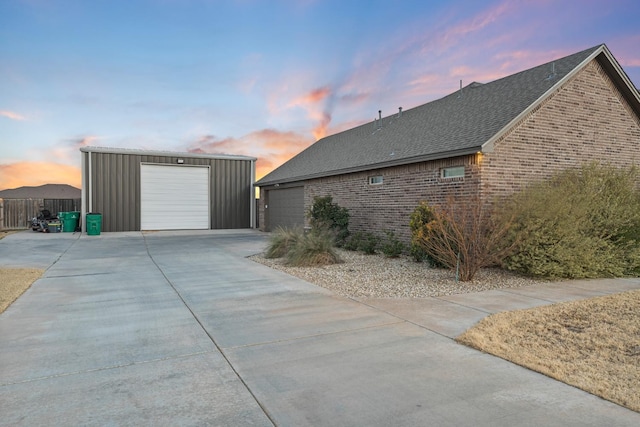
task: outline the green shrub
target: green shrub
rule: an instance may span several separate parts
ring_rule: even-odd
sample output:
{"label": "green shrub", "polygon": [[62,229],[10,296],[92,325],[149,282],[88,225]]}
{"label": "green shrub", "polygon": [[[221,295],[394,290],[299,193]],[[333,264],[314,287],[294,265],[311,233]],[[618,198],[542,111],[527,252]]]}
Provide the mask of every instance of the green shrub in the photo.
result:
{"label": "green shrub", "polygon": [[557,175],[548,181],[534,185],[513,196],[506,205],[503,215],[515,218],[514,226],[508,236],[510,241],[516,244],[517,252],[506,258],[503,264],[505,268],[530,275],[557,278],[615,277],[640,274],[640,196],[635,183],[639,181],[636,167],[624,170],[592,163],[579,169],[566,171]]}
{"label": "green shrub", "polygon": [[411,245],[410,246],[409,252],[414,261],[420,263],[427,261],[429,261],[429,257],[427,253],[424,249],[419,243],[412,241]]}
{"label": "green shrub", "polygon": [[385,239],[382,240],[380,244],[380,250],[386,257],[390,258],[394,258],[398,257],[402,254],[405,249],[405,245],[396,237],[394,232],[390,230],[385,230]]}
{"label": "green shrub", "polygon": [[362,232],[362,238],[359,245],[359,250],[369,255],[375,254],[381,239],[373,233],[369,232]]}
{"label": "green shrub", "polygon": [[348,209],[341,207],[333,201],[331,196],[314,197],[314,202],[308,214],[311,226],[315,229],[324,228],[331,230],[335,233],[335,241],[338,246],[343,245],[349,235],[348,227],[350,215]]}
{"label": "green shrub", "polygon": [[335,239],[334,234],[325,229],[320,229],[299,235],[301,236],[291,248],[287,251],[285,264],[291,266],[318,266],[339,263],[341,261],[335,250]]}
{"label": "green shrub", "polygon": [[363,237],[363,236],[362,232],[355,232],[357,233],[350,234],[343,245],[343,248],[350,251],[357,251],[360,249],[361,241]]}
{"label": "green shrub", "polygon": [[427,262],[432,266],[437,267],[444,267],[443,265],[431,257],[420,243],[421,237],[423,235],[426,225],[430,223],[435,217],[433,208],[423,201],[413,211],[410,216],[410,224],[411,236],[410,253],[415,262]]}
{"label": "green shrub", "polygon": [[292,247],[298,242],[303,234],[302,228],[287,228],[279,227],[270,235],[269,243],[265,252],[265,258],[277,258],[284,257],[290,249]]}
{"label": "green shrub", "polygon": [[366,254],[375,254],[377,249],[380,242],[380,238],[370,232],[365,232],[359,231],[350,235],[344,245],[345,249],[352,250],[362,251]]}

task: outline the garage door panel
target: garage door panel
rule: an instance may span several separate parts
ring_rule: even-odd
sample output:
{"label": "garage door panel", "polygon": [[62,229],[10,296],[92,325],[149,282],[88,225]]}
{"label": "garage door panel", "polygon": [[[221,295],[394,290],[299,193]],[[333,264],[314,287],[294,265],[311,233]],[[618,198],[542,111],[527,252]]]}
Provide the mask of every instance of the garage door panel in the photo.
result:
{"label": "garage door panel", "polygon": [[271,231],[279,227],[286,227],[291,228],[304,225],[304,187],[293,187],[284,189],[270,190],[268,197],[268,229]]}
{"label": "garage door panel", "polygon": [[174,166],[170,165],[143,165],[141,167],[141,230],[201,229],[208,229],[210,224],[209,217],[209,167]]}

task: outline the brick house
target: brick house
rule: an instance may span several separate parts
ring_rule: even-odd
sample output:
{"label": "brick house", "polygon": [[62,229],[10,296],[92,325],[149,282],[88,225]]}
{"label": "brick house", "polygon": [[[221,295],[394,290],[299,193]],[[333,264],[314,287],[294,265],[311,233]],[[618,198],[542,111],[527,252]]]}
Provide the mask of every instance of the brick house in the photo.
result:
{"label": "brick house", "polygon": [[278,226],[302,225],[315,196],[331,195],[336,203],[350,210],[350,230],[380,232],[385,229],[393,230],[404,239],[409,239],[409,215],[421,201],[436,204],[449,195],[479,195],[487,200],[509,195],[528,183],[546,178],[558,171],[596,160],[623,167],[640,164],[640,95],[605,44],[484,84],[474,82],[441,99],[385,117],[321,139],[257,182],[260,188],[259,221],[262,230],[269,231]]}

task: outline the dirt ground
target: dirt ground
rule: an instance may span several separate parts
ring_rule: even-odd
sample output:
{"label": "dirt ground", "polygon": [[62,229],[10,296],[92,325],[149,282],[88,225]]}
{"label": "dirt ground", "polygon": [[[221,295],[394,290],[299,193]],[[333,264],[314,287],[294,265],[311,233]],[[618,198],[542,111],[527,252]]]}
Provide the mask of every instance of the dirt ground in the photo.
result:
{"label": "dirt ground", "polygon": [[0,313],[4,312],[10,305],[12,303],[21,295],[43,274],[44,270],[34,269],[14,269],[0,268]]}
{"label": "dirt ground", "polygon": [[579,388],[633,410],[640,412],[640,394],[637,389],[640,383],[640,290],[601,297],[491,315],[457,338],[458,342],[497,356]]}
{"label": "dirt ground", "polygon": [[[44,270],[34,269],[16,269],[0,268],[0,314],[2,313],[39,278],[43,274]],[[0,231],[0,240],[8,235],[20,231]]]}

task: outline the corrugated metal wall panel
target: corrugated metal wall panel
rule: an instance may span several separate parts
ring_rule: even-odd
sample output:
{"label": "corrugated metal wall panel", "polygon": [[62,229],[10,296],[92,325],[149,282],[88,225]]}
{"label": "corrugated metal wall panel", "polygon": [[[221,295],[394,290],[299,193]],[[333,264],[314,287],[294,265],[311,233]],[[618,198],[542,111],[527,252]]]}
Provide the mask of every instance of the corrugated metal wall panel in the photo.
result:
{"label": "corrugated metal wall panel", "polygon": [[87,191],[86,212],[98,212],[103,214],[102,231],[133,231],[140,230],[140,163],[172,164],[176,165],[178,158],[183,159],[185,165],[211,166],[210,181],[211,229],[251,228],[252,163],[248,160],[230,159],[217,159],[146,155],[97,152],[83,152],[86,161],[90,160],[90,165],[85,172],[90,181],[91,191]]}

